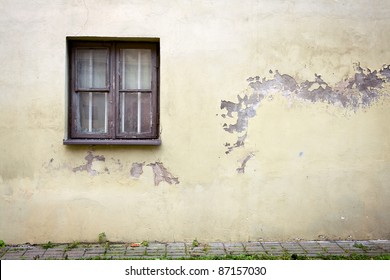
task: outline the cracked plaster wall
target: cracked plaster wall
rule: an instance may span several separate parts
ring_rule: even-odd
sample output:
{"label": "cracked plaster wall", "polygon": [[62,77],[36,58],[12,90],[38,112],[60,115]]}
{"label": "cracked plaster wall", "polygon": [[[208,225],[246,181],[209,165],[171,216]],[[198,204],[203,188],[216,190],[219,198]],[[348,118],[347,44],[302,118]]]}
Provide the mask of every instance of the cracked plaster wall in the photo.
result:
{"label": "cracked plaster wall", "polygon": [[[267,1],[263,0],[211,1],[108,1],[10,1],[1,1],[0,36],[0,107],[0,238],[8,244],[17,243],[96,241],[99,233],[105,232],[110,241],[167,240],[171,241],[264,240],[371,238],[390,238],[390,143],[389,65],[390,61],[390,4],[385,1]],[[159,37],[161,42],[160,97],[162,145],[158,147],[62,146],[66,123],[66,36]],[[102,21],[102,10],[108,16]]]}

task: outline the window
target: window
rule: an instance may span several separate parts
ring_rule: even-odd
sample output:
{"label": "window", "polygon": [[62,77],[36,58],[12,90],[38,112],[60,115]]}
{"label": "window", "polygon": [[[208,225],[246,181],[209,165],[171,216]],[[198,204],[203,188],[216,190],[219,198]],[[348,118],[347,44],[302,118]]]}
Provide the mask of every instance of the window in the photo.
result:
{"label": "window", "polygon": [[159,129],[159,42],[105,41],[92,41],[68,40],[69,60],[69,82],[68,139],[64,139],[64,144],[122,144],[156,145],[160,144]]}

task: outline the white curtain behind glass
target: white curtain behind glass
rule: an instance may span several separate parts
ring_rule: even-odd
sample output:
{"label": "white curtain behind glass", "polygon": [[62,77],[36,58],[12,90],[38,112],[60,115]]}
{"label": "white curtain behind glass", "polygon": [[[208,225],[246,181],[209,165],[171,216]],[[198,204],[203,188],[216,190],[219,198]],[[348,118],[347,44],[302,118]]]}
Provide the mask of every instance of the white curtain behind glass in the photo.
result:
{"label": "white curtain behind glass", "polygon": [[120,90],[130,90],[133,92],[128,92],[122,91],[120,97],[120,129],[122,133],[151,133],[152,113],[152,97],[151,92],[134,92],[134,90],[151,90],[152,70],[152,63],[151,50],[145,49],[120,49],[121,67],[121,73]]}
{"label": "white curtain behind glass", "polygon": [[107,133],[107,92],[94,92],[93,89],[104,89],[108,87],[107,82],[108,66],[107,61],[108,53],[108,49],[78,49],[76,57],[77,72],[76,73],[76,83],[77,89],[92,90],[88,92],[79,92],[78,95],[79,118],[78,129],[81,133]]}

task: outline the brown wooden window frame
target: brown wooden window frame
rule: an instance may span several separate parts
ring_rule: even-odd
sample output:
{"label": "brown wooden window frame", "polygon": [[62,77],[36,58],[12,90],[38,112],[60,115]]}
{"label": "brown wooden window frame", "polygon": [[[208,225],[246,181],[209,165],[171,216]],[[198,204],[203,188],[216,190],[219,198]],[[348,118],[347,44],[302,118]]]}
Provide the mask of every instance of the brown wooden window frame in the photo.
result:
{"label": "brown wooden window frame", "polygon": [[[141,41],[105,40],[80,40],[68,40],[68,75],[69,77],[68,85],[69,89],[68,102],[68,137],[62,142],[68,146],[74,144],[81,145],[161,145],[159,133],[159,42]],[[151,56],[151,66],[150,89],[141,89],[138,81],[138,88],[126,88],[122,89],[122,84],[121,67],[123,62],[120,55],[121,50],[130,50],[128,49],[146,50],[150,50]],[[76,76],[77,63],[76,59],[79,50],[107,50],[106,86],[95,88],[91,87],[83,88],[78,84],[78,79]],[[104,94],[105,102],[105,107],[104,111],[105,119],[105,127],[104,132],[92,132],[90,124],[90,131],[82,133],[78,127],[81,120],[78,101],[81,95],[89,92],[89,100],[93,100],[94,94]],[[138,98],[138,104],[147,98],[145,103],[151,112],[149,117],[147,112],[145,113],[146,117],[150,122],[150,130],[146,132],[137,131],[131,132],[121,130],[121,126],[124,121],[124,115],[121,111],[121,97],[125,100],[131,96]],[[137,115],[138,128],[141,124],[141,113]],[[139,104],[137,110],[141,111]],[[90,117],[92,123],[92,114]]]}

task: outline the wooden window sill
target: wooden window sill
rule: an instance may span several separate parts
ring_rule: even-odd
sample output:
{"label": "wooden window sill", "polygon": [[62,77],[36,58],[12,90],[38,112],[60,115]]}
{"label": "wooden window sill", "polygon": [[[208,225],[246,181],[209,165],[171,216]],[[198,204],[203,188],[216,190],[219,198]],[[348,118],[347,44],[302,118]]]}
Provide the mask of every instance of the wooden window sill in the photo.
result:
{"label": "wooden window sill", "polygon": [[64,139],[63,142],[64,145],[108,145],[139,146],[157,146],[161,145],[161,139]]}

